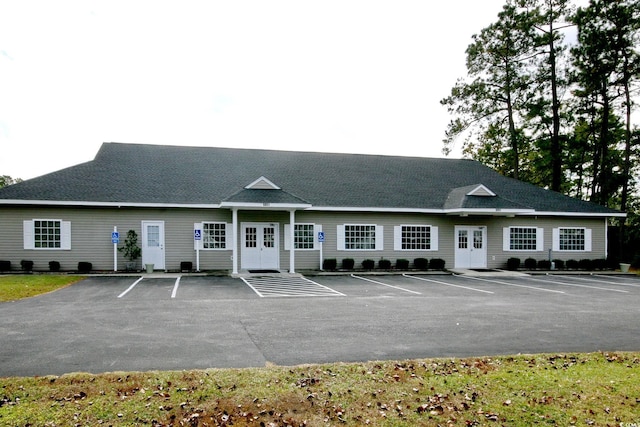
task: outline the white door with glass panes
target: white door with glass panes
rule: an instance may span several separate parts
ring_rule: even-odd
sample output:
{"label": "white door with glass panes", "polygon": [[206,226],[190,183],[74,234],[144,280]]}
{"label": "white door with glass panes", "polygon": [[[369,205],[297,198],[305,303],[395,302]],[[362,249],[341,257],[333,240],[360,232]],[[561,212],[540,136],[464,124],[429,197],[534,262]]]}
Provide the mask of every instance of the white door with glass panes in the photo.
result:
{"label": "white door with glass panes", "polygon": [[155,269],[165,270],[165,253],[164,230],[164,221],[142,221],[142,228],[141,244],[142,254],[142,264],[153,264]]}
{"label": "white door with glass panes", "polygon": [[487,228],[484,226],[455,226],[455,268],[487,268],[487,247],[486,240]]}
{"label": "white door with glass panes", "polygon": [[241,228],[242,229],[241,236],[242,241],[241,254],[241,268],[249,270],[279,270],[279,224],[275,223],[242,223]]}

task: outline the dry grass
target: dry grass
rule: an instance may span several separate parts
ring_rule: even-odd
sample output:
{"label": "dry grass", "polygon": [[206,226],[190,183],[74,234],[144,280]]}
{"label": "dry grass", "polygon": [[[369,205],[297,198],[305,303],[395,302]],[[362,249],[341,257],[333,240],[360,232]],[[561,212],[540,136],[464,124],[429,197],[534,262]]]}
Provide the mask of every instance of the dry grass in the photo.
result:
{"label": "dry grass", "polygon": [[546,355],[467,359],[439,359],[261,368],[170,372],[87,374],[76,374],[53,377],[0,379],[0,425],[71,425],[278,426],[362,425],[387,426],[574,425],[614,426],[640,424],[640,353],[595,353],[589,354]]}

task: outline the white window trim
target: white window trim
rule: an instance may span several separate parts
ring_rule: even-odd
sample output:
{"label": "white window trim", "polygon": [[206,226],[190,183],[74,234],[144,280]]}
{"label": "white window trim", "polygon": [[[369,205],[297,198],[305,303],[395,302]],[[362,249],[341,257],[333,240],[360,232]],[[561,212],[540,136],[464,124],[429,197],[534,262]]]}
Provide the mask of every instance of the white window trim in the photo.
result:
{"label": "white window trim", "polygon": [[[508,252],[540,252],[544,251],[544,228],[534,226],[526,225],[513,225],[515,226],[503,227],[503,251]],[[511,249],[511,228],[529,228],[536,229],[536,250],[524,249]]]}
{"label": "white window trim", "polygon": [[[350,223],[345,224],[341,224],[337,225],[337,250],[352,252],[362,251],[363,252],[369,252],[380,251],[384,250],[384,246],[383,242],[384,238],[384,227],[381,225],[372,224]],[[375,227],[375,249],[346,249],[345,226],[368,226]]]}
{"label": "white window trim", "polygon": [[[320,244],[318,241],[318,233],[322,231],[322,224],[306,223],[295,223],[295,225],[312,225],[314,230],[313,233],[314,233],[313,248],[295,248],[295,252],[302,251],[312,251],[320,249]],[[290,224],[286,223],[284,226],[284,249],[288,251],[291,250],[290,233]]]}
{"label": "white window trim", "polygon": [[[394,227],[394,251],[411,252],[431,252],[438,251],[438,227],[433,225],[425,224],[402,224]],[[402,227],[430,227],[430,249],[402,249]]]}
{"label": "white window trim", "polygon": [[[194,250],[198,249],[198,241],[200,246],[199,250],[208,251],[227,251],[233,249],[233,234],[230,232],[233,230],[233,226],[231,223],[227,223],[223,221],[205,221],[198,223],[194,223],[194,230],[198,229],[201,230],[201,241],[194,240]],[[211,224],[225,224],[225,247],[221,248],[204,248],[204,223]]]}
{"label": "white window trim", "polygon": [[[23,247],[25,250],[50,251],[71,250],[71,221],[64,221],[60,219],[53,219],[49,218],[45,219],[38,218],[30,220],[23,220]],[[35,248],[35,221],[53,221],[60,222],[60,248]]]}
{"label": "white window trim", "polygon": [[[553,236],[552,251],[557,252],[572,253],[570,252],[579,253],[583,253],[592,252],[592,230],[588,228],[584,227],[559,227],[557,228],[553,228]],[[585,234],[585,246],[584,250],[560,250],[560,229],[580,229],[584,230]]]}

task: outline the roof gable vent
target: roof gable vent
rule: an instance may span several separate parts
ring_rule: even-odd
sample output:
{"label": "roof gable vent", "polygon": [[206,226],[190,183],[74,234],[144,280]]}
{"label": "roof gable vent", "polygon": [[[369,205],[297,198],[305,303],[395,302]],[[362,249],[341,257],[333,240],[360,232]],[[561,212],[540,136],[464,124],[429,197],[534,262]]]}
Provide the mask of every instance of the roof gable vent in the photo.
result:
{"label": "roof gable vent", "polygon": [[494,197],[497,195],[485,186],[481,184],[480,184],[465,195],[470,196],[490,197]]}
{"label": "roof gable vent", "polygon": [[280,190],[280,188],[272,182],[263,176],[262,176],[251,183],[245,187],[245,189],[266,190]]}

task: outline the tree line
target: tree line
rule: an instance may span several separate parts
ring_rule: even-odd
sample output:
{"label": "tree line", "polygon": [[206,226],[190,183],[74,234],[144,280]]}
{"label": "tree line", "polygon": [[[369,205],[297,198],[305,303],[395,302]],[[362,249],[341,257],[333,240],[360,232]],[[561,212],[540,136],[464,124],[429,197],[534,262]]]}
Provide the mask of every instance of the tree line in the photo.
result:
{"label": "tree line", "polygon": [[467,75],[456,82],[449,95],[440,101],[453,116],[445,132],[443,152],[448,155],[460,139],[462,155],[478,160],[505,175],[572,196],[628,212],[628,219],[619,223],[624,242],[640,240],[638,215],[640,211],[638,186],[640,131],[632,119],[640,86],[640,0],[590,0],[587,6],[576,8],[570,0],[507,0],[495,21],[475,35],[466,50]]}

